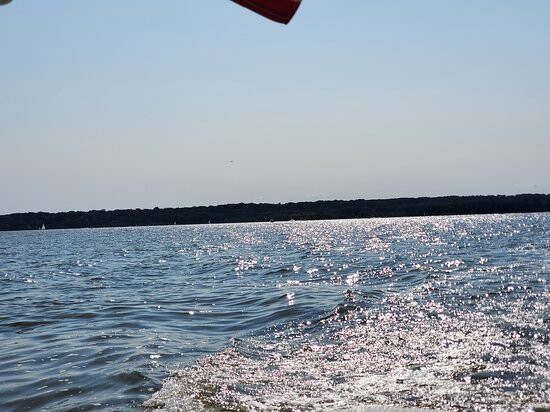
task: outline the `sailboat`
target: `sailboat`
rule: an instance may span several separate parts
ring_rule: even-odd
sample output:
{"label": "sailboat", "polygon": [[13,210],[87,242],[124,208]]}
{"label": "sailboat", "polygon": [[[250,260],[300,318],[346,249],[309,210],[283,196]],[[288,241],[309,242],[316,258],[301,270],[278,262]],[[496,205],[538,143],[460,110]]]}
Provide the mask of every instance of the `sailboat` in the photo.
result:
{"label": "sailboat", "polygon": [[45,230],[46,228],[44,224],[43,223],[40,229],[41,230]]}

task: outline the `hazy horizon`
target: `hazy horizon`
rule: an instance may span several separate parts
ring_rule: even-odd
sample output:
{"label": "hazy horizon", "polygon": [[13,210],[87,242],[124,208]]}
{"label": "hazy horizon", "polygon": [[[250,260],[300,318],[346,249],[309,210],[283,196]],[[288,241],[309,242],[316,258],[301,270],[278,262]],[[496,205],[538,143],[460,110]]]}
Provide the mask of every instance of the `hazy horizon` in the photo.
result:
{"label": "hazy horizon", "polygon": [[550,193],[550,83],[547,78],[550,71],[550,2],[541,1],[435,1],[378,3],[354,0],[342,4],[327,0],[305,0],[291,25],[285,26],[268,21],[226,0],[211,2],[165,0],[161,2],[92,2],[18,0],[0,8],[0,215],[20,212],[181,207],[242,203],[281,203],[303,201],[539,193]]}

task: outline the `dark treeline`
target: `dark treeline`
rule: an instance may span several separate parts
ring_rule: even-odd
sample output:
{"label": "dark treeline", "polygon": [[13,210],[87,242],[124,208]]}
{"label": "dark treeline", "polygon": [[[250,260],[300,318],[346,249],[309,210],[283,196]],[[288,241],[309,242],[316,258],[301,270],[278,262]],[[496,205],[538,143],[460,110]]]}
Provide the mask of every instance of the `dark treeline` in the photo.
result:
{"label": "dark treeline", "polygon": [[377,200],[324,201],[277,204],[232,204],[216,206],[116,210],[112,211],[96,210],[85,212],[72,212],[49,213],[44,212],[30,213],[19,213],[0,216],[0,230],[35,230],[44,226],[49,229],[84,228],[190,224],[252,222],[302,220],[339,219],[382,217],[425,216],[477,214],[544,212],[550,212],[550,195],[534,194],[524,194],[512,196],[454,196],[430,198],[426,197]]}

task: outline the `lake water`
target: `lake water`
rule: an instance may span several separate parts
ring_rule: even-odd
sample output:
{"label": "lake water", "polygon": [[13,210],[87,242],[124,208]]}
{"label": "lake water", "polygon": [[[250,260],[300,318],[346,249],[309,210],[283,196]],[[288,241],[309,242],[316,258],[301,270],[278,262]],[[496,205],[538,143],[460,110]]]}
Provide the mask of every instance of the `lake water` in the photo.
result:
{"label": "lake water", "polygon": [[207,410],[353,410],[375,406],[456,410],[523,410],[550,406],[550,214],[529,214],[187,226],[19,232],[0,232],[0,410],[98,410],[129,411],[143,408],[186,411]]}

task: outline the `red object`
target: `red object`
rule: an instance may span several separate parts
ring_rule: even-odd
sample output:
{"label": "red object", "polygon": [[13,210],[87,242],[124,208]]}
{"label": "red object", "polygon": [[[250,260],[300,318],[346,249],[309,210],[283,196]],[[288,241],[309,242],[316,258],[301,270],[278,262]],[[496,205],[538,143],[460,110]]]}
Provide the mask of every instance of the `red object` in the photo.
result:
{"label": "red object", "polygon": [[292,18],[296,12],[300,4],[301,0],[232,0],[236,3],[251,10],[264,16],[265,17],[280,23],[287,24]]}

